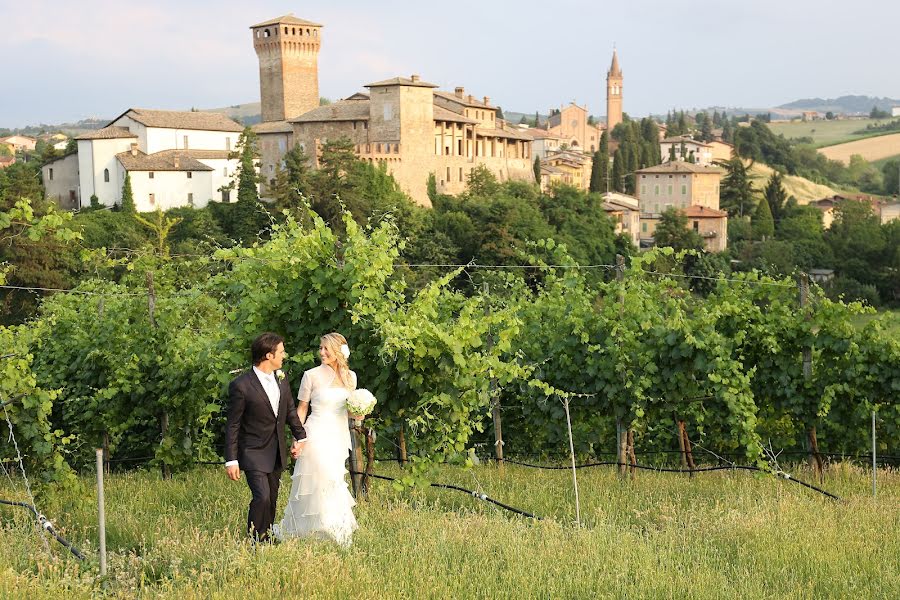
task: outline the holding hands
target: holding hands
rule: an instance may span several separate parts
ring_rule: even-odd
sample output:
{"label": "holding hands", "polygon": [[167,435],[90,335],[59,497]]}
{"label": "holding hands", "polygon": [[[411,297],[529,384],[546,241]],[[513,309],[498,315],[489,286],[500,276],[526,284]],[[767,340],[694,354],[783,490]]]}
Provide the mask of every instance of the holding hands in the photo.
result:
{"label": "holding hands", "polygon": [[297,459],[302,453],[303,448],[305,444],[305,440],[301,441],[296,441],[292,444],[290,452],[292,458]]}

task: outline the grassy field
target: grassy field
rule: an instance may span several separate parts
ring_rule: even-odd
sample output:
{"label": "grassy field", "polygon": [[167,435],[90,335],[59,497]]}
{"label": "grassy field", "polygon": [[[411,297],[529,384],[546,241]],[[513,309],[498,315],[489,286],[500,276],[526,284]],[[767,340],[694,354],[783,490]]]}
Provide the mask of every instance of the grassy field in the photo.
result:
{"label": "grassy field", "polygon": [[861,327],[874,319],[883,319],[884,325],[887,332],[895,336],[900,337],[900,310],[879,310],[876,314],[870,315],[859,315],[854,318],[856,325]]}
{"label": "grassy field", "polygon": [[900,133],[892,133],[892,134],[856,140],[836,145],[819,148],[819,152],[830,159],[839,161],[848,165],[853,155],[858,155],[868,161],[884,160],[900,153]]}
{"label": "grassy field", "polygon": [[809,122],[796,121],[788,122],[775,122],[768,125],[775,134],[782,134],[787,138],[812,137],[814,146],[819,147],[828,146],[865,138],[876,134],[855,134],[856,131],[863,130],[870,124],[876,125],[890,122],[891,119],[881,120],[864,119],[860,120],[813,121]]}
{"label": "grassy field", "polygon": [[[730,598],[900,598],[900,472],[881,470],[878,499],[872,499],[868,473],[845,463],[830,467],[824,487],[842,497],[840,503],[790,482],[743,472],[702,474],[692,479],[681,475],[640,472],[634,482],[619,481],[608,467],[578,471],[583,526],[576,527],[570,471],[536,471],[508,464],[502,474],[496,466],[480,466],[468,471],[446,467],[434,479],[481,491],[494,498],[546,517],[541,522],[518,517],[458,492],[432,489],[413,492],[394,491],[388,483],[376,481],[369,500],[356,507],[360,528],[349,551],[325,541],[298,540],[254,550],[239,535],[248,496],[245,484],[227,481],[218,467],[201,468],[162,483],[154,472],[114,475],[106,479],[109,573],[105,581],[98,580],[95,495],[88,477],[78,497],[58,498],[41,507],[91,559],[81,565],[55,545],[49,557],[24,511],[0,506],[0,596],[20,598],[160,597],[185,599],[200,598]],[[398,467],[382,463],[379,472],[397,475]],[[0,498],[14,495],[6,486]]]}

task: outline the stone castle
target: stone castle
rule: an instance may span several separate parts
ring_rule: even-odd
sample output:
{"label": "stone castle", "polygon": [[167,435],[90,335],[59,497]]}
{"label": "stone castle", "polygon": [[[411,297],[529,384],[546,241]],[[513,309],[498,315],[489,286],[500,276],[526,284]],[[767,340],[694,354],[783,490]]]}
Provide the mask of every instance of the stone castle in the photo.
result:
{"label": "stone castle", "polygon": [[462,87],[446,92],[414,75],[365,84],[368,92],[360,92],[326,106],[319,106],[318,77],[318,55],[322,42],[322,25],[287,15],[251,26],[253,43],[259,60],[262,113],[263,122],[253,128],[260,138],[261,174],[265,183],[271,180],[288,149],[298,144],[317,167],[321,145],[330,140],[348,138],[354,145],[356,153],[362,160],[383,162],[403,190],[419,204],[428,205],[427,179],[433,173],[439,193],[457,194],[465,190],[468,174],[479,165],[486,167],[502,181],[512,179],[534,181],[532,149],[532,136],[498,118],[496,107],[491,105],[489,97],[475,98]]}

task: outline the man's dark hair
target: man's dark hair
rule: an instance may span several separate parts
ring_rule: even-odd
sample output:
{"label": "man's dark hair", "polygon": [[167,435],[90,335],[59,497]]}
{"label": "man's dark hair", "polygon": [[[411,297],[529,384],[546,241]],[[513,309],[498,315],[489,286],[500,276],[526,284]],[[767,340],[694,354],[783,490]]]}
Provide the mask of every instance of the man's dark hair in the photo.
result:
{"label": "man's dark hair", "polygon": [[266,332],[258,336],[253,342],[251,346],[251,350],[252,362],[254,366],[259,364],[266,359],[267,353],[274,353],[278,345],[284,342],[284,338],[276,333]]}

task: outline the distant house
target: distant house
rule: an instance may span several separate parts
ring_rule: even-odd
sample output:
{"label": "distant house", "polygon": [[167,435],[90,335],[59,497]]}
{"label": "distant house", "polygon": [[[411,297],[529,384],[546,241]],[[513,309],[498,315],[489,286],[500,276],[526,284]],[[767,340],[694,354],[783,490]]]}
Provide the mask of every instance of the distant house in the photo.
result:
{"label": "distant house", "polygon": [[639,201],[635,197],[615,192],[607,192],[601,195],[604,210],[615,223],[615,233],[628,236],[636,247],[640,247],[640,218]]}
{"label": "distant house", "polygon": [[34,151],[36,146],[36,139],[27,136],[17,135],[13,135],[1,138],[0,139],[0,143],[4,143],[13,147],[14,151]]}
{"label": "distant house", "polygon": [[683,135],[663,139],[660,143],[660,151],[663,162],[673,160],[690,161],[692,156],[694,163],[702,165],[711,165],[713,158],[712,147],[708,144],[698,140],[694,140],[691,136]]}
{"label": "distant house", "polygon": [[803,111],[801,114],[801,120],[805,122],[819,120],[819,113],[816,111]]}
{"label": "distant house", "polygon": [[892,117],[900,117],[900,106],[893,106],[891,110]]}
{"label": "distant house", "polygon": [[830,282],[834,277],[834,269],[810,269],[808,273],[810,280],[820,284]]}
{"label": "distant house", "polygon": [[540,157],[542,161],[549,154],[559,151],[560,147],[564,140],[557,135],[546,130],[538,128],[525,128],[524,132],[533,137],[532,146],[532,156],[536,157]]}
{"label": "distant house", "polygon": [[720,140],[713,140],[707,143],[710,146],[712,154],[712,162],[723,161],[729,161],[733,157],[734,149],[734,145],[730,143]]}
{"label": "distant house", "polygon": [[900,202],[895,201],[890,203],[884,204],[880,206],[880,218],[882,225],[897,219],[900,218]]}
{"label": "distant house", "polygon": [[5,168],[13,164],[16,160],[15,156],[0,156],[0,169]]}
{"label": "distant house", "polygon": [[61,209],[75,210],[81,208],[78,155],[75,151],[45,163],[42,167],[42,177],[47,199],[54,200]]}
{"label": "distant house", "polygon": [[546,155],[541,162],[542,169],[546,166],[560,172],[559,180],[563,183],[570,185],[582,190],[588,190],[590,185],[590,179],[593,160],[591,156],[575,150],[564,150]]}
{"label": "distant house", "polygon": [[238,164],[237,159],[228,158],[235,148],[243,127],[224,115],[215,113],[128,109],[105,127],[77,137],[77,153],[47,164],[44,181],[53,185],[52,197],[62,204],[71,201],[73,188],[78,205],[95,195],[102,206],[120,205],[125,176],[129,174],[136,208],[139,212],[187,206],[203,207],[211,200],[230,201],[229,192],[221,188],[232,183]]}
{"label": "distant house", "polygon": [[[702,206],[689,206],[677,209],[687,217],[687,228],[692,229],[703,238],[705,249],[710,252],[721,252],[727,248],[727,212]],[[642,213],[640,218],[641,226],[640,234],[641,246],[648,246],[653,244],[656,228],[661,220],[661,214],[656,213],[652,214]]]}

